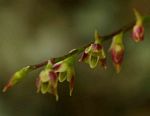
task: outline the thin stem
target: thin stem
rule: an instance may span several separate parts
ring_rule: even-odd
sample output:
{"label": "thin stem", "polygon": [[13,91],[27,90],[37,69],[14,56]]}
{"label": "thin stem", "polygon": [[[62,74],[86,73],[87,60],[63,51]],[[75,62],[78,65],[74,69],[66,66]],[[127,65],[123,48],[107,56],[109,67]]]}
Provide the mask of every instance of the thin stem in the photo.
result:
{"label": "thin stem", "polygon": [[135,21],[132,22],[127,25],[126,25],[123,27],[112,33],[108,35],[102,36],[103,39],[104,37],[103,41],[108,41],[106,40],[112,39],[112,37],[120,33],[120,32],[124,32],[125,33],[129,31],[131,29],[132,29],[135,24]]}
{"label": "thin stem", "polygon": [[[67,54],[63,56],[55,58],[52,58],[41,63],[33,65],[30,66],[32,70],[34,70],[40,68],[44,66],[48,63],[49,60],[53,61],[55,63],[63,60],[71,56],[80,54],[81,53],[89,46],[90,46],[91,43],[94,43],[92,42],[89,43],[81,47],[76,49],[71,52],[70,52]],[[108,40],[112,39],[112,37],[120,33],[121,32],[125,32],[123,33],[130,31],[128,30],[132,29],[135,23],[135,21],[131,22],[130,24],[126,25],[123,27],[112,33],[107,35],[101,36],[103,38],[103,42]]]}
{"label": "thin stem", "polygon": [[74,55],[79,54],[85,50],[83,49],[86,49],[92,42],[88,44],[87,44],[80,48],[76,49],[75,49],[71,52],[70,52],[67,54],[63,56],[55,58],[52,58],[41,63],[33,65],[30,66],[32,70],[34,70],[42,67],[46,65],[48,62],[50,60],[55,63],[63,60],[69,57]]}

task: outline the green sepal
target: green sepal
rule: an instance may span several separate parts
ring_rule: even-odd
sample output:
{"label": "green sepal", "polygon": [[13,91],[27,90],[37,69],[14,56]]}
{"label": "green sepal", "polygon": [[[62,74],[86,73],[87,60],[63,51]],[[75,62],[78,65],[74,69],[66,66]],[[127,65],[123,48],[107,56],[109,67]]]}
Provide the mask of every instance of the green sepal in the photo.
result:
{"label": "green sepal", "polygon": [[141,14],[135,9],[133,9],[136,19],[136,25],[142,25],[143,21],[143,18]]}
{"label": "green sepal", "polygon": [[53,66],[51,61],[49,59],[48,62],[46,66],[45,65],[45,69],[52,69],[52,65]]}
{"label": "green sepal", "polygon": [[123,32],[122,32],[118,34],[113,37],[111,45],[109,49],[110,51],[114,46],[114,45],[118,44],[122,46],[123,46]]}
{"label": "green sepal", "polygon": [[73,76],[74,78],[75,75],[75,71],[73,67],[70,67],[67,72],[67,81],[70,82]]}
{"label": "green sepal", "polygon": [[46,69],[42,71],[41,71],[40,75],[40,79],[42,83],[48,82],[49,80],[49,73],[48,75],[49,71],[48,68],[46,71]]}

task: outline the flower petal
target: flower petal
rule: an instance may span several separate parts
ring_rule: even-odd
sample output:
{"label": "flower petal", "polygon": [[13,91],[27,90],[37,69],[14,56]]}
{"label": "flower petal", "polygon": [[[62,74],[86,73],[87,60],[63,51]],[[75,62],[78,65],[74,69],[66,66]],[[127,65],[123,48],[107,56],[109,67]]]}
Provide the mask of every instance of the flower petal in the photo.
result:
{"label": "flower petal", "polygon": [[99,59],[100,57],[96,55],[92,55],[92,53],[89,58],[89,62],[90,68],[95,68],[97,65],[99,61]]}
{"label": "flower petal", "polygon": [[41,93],[44,94],[48,92],[49,92],[49,86],[50,88],[49,82],[45,82],[41,84]]}
{"label": "flower petal", "polygon": [[59,82],[64,82],[66,80],[67,76],[67,72],[66,71],[64,72],[60,72],[58,78],[59,76]]}

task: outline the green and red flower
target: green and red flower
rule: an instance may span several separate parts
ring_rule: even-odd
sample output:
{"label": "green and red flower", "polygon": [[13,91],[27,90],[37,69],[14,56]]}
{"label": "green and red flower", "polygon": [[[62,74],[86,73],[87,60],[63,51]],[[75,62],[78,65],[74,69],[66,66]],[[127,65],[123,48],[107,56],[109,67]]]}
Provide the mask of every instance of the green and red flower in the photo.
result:
{"label": "green and red flower", "polygon": [[97,31],[95,31],[95,42],[90,45],[90,46],[86,48],[79,61],[81,62],[82,61],[88,64],[89,64],[90,68],[95,68],[99,62],[104,69],[105,69],[107,68],[106,63],[106,57],[102,44],[102,39],[99,35]]}

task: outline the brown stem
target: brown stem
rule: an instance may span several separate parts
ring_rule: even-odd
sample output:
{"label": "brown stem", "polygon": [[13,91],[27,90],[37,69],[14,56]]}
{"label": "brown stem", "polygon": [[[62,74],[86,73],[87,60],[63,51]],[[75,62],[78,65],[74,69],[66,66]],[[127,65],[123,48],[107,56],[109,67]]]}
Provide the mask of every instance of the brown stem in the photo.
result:
{"label": "brown stem", "polygon": [[[65,59],[71,56],[82,53],[85,49],[86,48],[92,43],[94,42],[91,42],[79,48],[74,50],[71,52],[63,56],[55,58],[52,58],[48,60],[38,64],[32,65],[30,66],[32,70],[34,70],[40,68],[44,66],[48,63],[49,60],[53,61],[55,63]],[[112,39],[112,37],[120,33],[121,32],[125,32],[123,33],[130,31],[128,30],[132,29],[135,23],[135,21],[132,22],[127,25],[126,25],[123,27],[112,33],[107,35],[101,36],[103,39],[103,41],[108,41],[106,40]]]}

